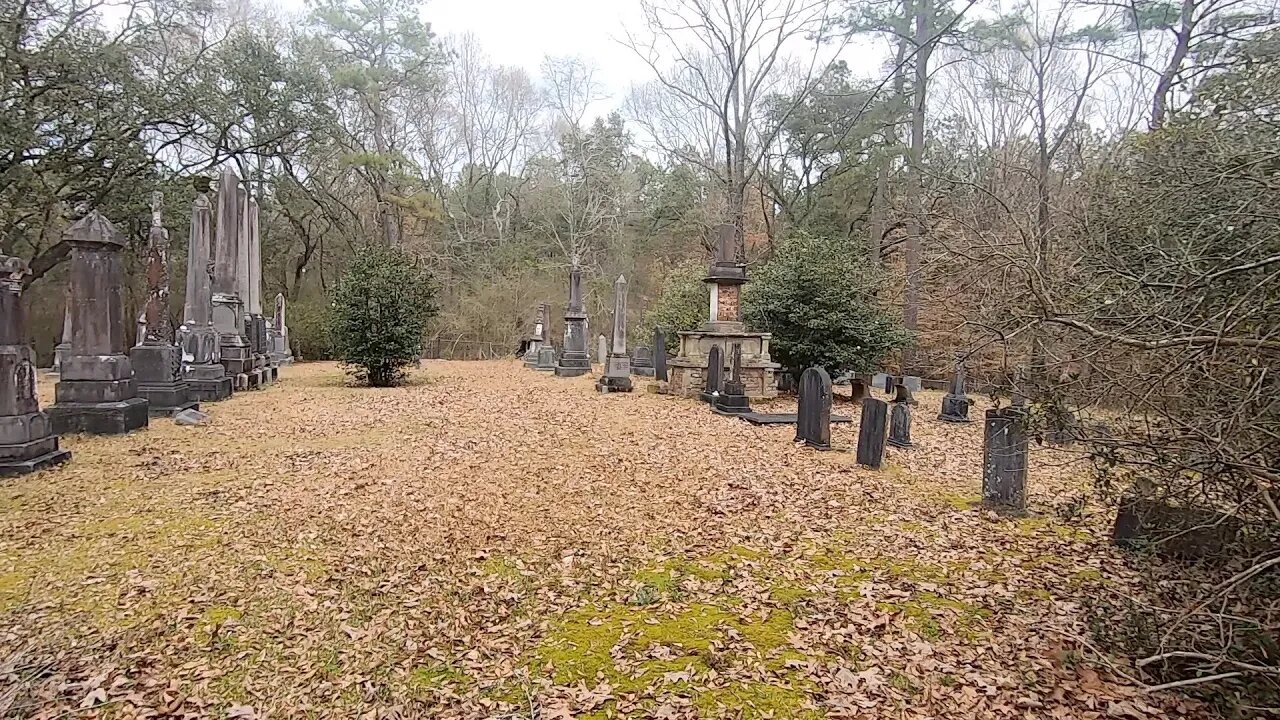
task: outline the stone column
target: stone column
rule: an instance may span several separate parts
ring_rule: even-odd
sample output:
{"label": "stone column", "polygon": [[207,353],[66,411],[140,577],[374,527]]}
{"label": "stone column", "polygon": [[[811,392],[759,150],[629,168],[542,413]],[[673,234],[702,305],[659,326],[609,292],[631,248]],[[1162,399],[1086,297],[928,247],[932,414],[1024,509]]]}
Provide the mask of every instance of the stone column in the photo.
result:
{"label": "stone column", "polygon": [[25,262],[19,258],[0,255],[0,477],[24,474],[69,460],[72,454],[60,448],[58,436],[53,434],[48,416],[39,409],[36,381],[35,355],[26,342],[26,320],[21,298],[23,278],[29,271]]}
{"label": "stone column", "polygon": [[621,274],[615,282],[615,298],[613,340],[605,372],[596,385],[599,392],[629,392],[633,389],[630,377],[630,360],[626,350],[626,304],[627,282]]}
{"label": "stone column", "polygon": [[662,328],[655,328],[654,333],[654,340],[653,351],[654,355],[655,377],[659,382],[666,382],[668,379],[667,364],[666,335]]}
{"label": "stone column", "polygon": [[121,254],[125,241],[110,222],[95,210],[69,228],[63,237],[71,246],[72,341],[68,356],[64,358],[61,380],[55,388],[55,404],[47,410],[55,433],[81,432],[115,434],[131,431],[148,425],[148,401],[137,396],[130,359],[126,354],[126,323],[123,298],[124,270]]}
{"label": "stone column", "polygon": [[138,395],[148,400],[151,416],[170,416],[183,410],[198,408],[198,403],[189,398],[189,386],[182,377],[182,353],[177,345],[169,315],[169,271],[168,264],[169,232],[163,227],[161,213],[162,193],[153,193],[152,208],[152,224],[149,232],[147,262],[148,295],[145,307],[145,331],[140,343],[130,350],[130,359],[134,369]]}
{"label": "stone column", "polygon": [[554,372],[557,377],[574,377],[586,374],[591,370],[590,358],[587,352],[587,316],[582,299],[581,284],[581,272],[576,259],[571,266],[569,288],[569,299],[564,318],[565,322],[564,345]]}
{"label": "stone column", "polygon": [[63,359],[67,355],[70,348],[71,332],[71,300],[70,287],[69,283],[64,292],[64,312],[63,323],[60,338],[60,342],[55,346],[54,361],[54,368],[57,372],[61,372]]}
{"label": "stone column", "polygon": [[227,373],[222,363],[220,337],[213,321],[213,269],[211,239],[211,205],[207,195],[207,179],[197,187],[197,194],[192,206],[189,240],[186,292],[183,314],[183,323],[179,329],[179,340],[182,351],[182,374],[189,387],[189,399],[199,401],[219,401],[231,396],[233,380]]}
{"label": "stone column", "polygon": [[286,299],[282,293],[278,293],[275,298],[273,318],[270,323],[269,336],[271,340],[270,349],[270,354],[276,366],[292,364],[293,358],[289,342],[288,329],[286,322]]}
{"label": "stone column", "polygon": [[597,340],[597,358],[599,363],[603,366],[607,365],[609,351],[608,344],[608,340],[604,334],[599,334]]}
{"label": "stone column", "polygon": [[250,191],[246,205],[246,226],[248,234],[249,264],[248,313],[252,320],[253,328],[255,367],[259,370],[262,384],[273,383],[278,373],[278,365],[273,364],[270,355],[270,343],[266,319],[263,313],[262,299],[261,242],[259,223],[259,204]]}
{"label": "stone column", "polygon": [[245,183],[237,188],[236,195],[239,209],[238,252],[239,263],[237,279],[238,292],[242,302],[243,324],[245,338],[248,345],[248,357],[245,371],[248,389],[258,389],[266,383],[265,360],[261,353],[260,320],[260,300],[256,313],[253,305],[255,293],[254,289],[256,276],[254,262],[257,254],[254,236],[254,206]]}
{"label": "stone column", "polygon": [[722,224],[717,229],[716,254],[705,280],[709,287],[709,320],[701,328],[709,332],[740,332],[744,330],[741,312],[741,285],[747,282],[745,266],[736,260],[735,251],[737,230],[732,224]]}
{"label": "stone column", "polygon": [[529,338],[523,360],[524,364],[531,368],[536,366],[540,349],[542,345],[546,340],[548,313],[548,305],[544,303],[538,306],[535,316],[533,331]]}
{"label": "stone column", "polygon": [[231,169],[225,169],[220,177],[217,195],[217,225],[213,252],[214,266],[212,286],[213,323],[220,336],[221,361],[237,390],[248,389],[248,371],[252,369],[252,359],[244,325],[244,302],[240,294],[241,253],[240,246],[239,180]]}

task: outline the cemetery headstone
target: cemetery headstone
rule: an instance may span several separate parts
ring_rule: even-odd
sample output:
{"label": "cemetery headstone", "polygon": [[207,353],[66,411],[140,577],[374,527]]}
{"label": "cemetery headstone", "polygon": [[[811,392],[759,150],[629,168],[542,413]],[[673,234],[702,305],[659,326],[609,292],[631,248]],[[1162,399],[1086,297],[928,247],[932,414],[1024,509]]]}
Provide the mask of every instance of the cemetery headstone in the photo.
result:
{"label": "cemetery headstone", "polygon": [[72,301],[72,341],[69,355],[65,357],[60,381],[55,388],[55,404],[47,409],[54,433],[84,432],[98,434],[119,434],[148,426],[148,401],[137,394],[131,361],[126,353],[126,322],[123,293],[125,284],[122,252],[126,241],[110,221],[95,210],[68,228],[63,237],[72,247],[70,274]]}
{"label": "cemetery headstone", "polygon": [[965,367],[963,358],[957,354],[954,375],[947,392],[943,397],[941,411],[937,419],[948,422],[963,423],[971,422],[968,413],[973,401],[966,396],[965,379]]}
{"label": "cemetery headstone", "polygon": [[534,321],[534,327],[527,344],[523,360],[526,367],[532,368],[537,365],[539,350],[543,343],[548,341],[548,333],[549,307],[546,303],[542,303],[537,308]]}
{"label": "cemetery headstone", "polygon": [[752,412],[742,376],[742,343],[734,343],[731,352],[731,373],[729,379],[725,382],[721,391],[715,398],[713,409],[720,414],[740,415]]}
{"label": "cemetery headstone", "polygon": [[859,465],[878,470],[882,467],[886,436],[886,426],[889,404],[880,398],[868,397],[863,400],[860,421],[856,460]]}
{"label": "cemetery headstone", "polygon": [[161,211],[162,193],[153,193],[152,208],[152,222],[148,237],[147,270],[148,293],[145,308],[145,334],[129,354],[134,371],[138,395],[147,400],[149,413],[153,416],[171,416],[186,409],[198,409],[198,402],[189,399],[189,386],[182,377],[182,351],[175,343],[175,337],[168,313],[169,299],[169,275],[168,260],[169,234],[162,224]]}
{"label": "cemetery headstone", "polygon": [[639,346],[635,348],[631,362],[631,371],[633,375],[649,377],[653,377],[655,373],[653,352],[651,348],[644,346]]}
{"label": "cemetery headstone", "polygon": [[581,273],[576,257],[570,269],[569,298],[564,318],[565,326],[563,348],[555,368],[555,376],[560,377],[578,377],[591,371],[591,364],[587,349],[587,317],[581,291]]}
{"label": "cemetery headstone", "polygon": [[829,374],[822,367],[810,367],[802,373],[799,384],[796,442],[802,442],[806,445],[821,450],[831,449],[831,420],[832,386]]}
{"label": "cemetery headstone", "polygon": [[875,373],[872,378],[872,387],[879,388],[885,392],[890,392],[893,386],[892,380],[892,376],[885,373]]}
{"label": "cemetery headstone", "polygon": [[217,220],[213,254],[212,304],[213,323],[219,334],[220,359],[236,390],[249,389],[249,373],[252,369],[253,361],[244,323],[245,298],[240,295],[240,274],[247,265],[247,252],[242,265],[240,247],[248,245],[241,240],[240,226],[239,179],[229,167],[220,176],[217,194]]}
{"label": "cemetery headstone", "polygon": [[601,393],[616,392],[631,392],[633,387],[630,377],[630,359],[627,353],[626,320],[627,282],[621,274],[614,284],[615,298],[613,334],[611,348],[604,373],[597,383],[597,388]]}
{"label": "cemetery headstone", "polygon": [[700,396],[701,401],[712,403],[721,390],[723,381],[723,365],[722,352],[719,345],[713,345],[707,353],[707,365],[704,376],[704,389]]}
{"label": "cemetery headstone", "polygon": [[1025,489],[1028,451],[1027,412],[1020,407],[990,409],[985,413],[983,482],[983,503],[986,507],[1020,513],[1025,511],[1026,503]]}
{"label": "cemetery headstone", "polygon": [[852,402],[860,403],[864,398],[868,396],[869,392],[867,385],[863,378],[864,377],[854,376],[849,379]]}
{"label": "cemetery headstone", "polygon": [[911,403],[894,401],[891,405],[890,414],[888,444],[895,447],[904,448],[912,447],[911,436]]}
{"label": "cemetery headstone", "polygon": [[556,351],[553,345],[549,343],[545,343],[540,346],[538,351],[536,363],[534,369],[539,371],[548,372],[553,372],[556,368]]}
{"label": "cemetery headstone", "polygon": [[260,240],[258,229],[258,205],[247,185],[239,191],[241,202],[241,231],[246,263],[241,272],[241,296],[245,303],[246,334],[251,346],[252,368],[249,372],[249,383],[251,388],[264,386],[273,382],[276,370],[269,365],[267,354],[267,338],[265,320],[262,314]]}
{"label": "cemetery headstone", "polygon": [[289,340],[289,333],[286,321],[286,299],[282,293],[278,293],[275,299],[273,317],[269,325],[270,348],[272,357],[277,365],[290,365],[294,361]]}
{"label": "cemetery headstone", "polygon": [[222,363],[220,333],[214,324],[213,301],[213,270],[211,234],[211,205],[207,195],[208,180],[197,185],[197,194],[192,206],[186,278],[186,291],[183,314],[183,322],[179,329],[179,340],[182,350],[183,376],[188,385],[191,399],[203,402],[219,401],[231,396],[233,389],[233,380]]}
{"label": "cemetery headstone", "polygon": [[69,284],[64,291],[64,309],[63,322],[60,337],[60,342],[55,346],[54,361],[54,370],[61,372],[62,363],[70,348],[72,318],[71,317],[71,304],[72,302]]}
{"label": "cemetery headstone", "polygon": [[923,388],[922,379],[917,376],[904,376],[898,379],[898,383],[903,385],[913,393],[921,392]]}
{"label": "cemetery headstone", "polygon": [[48,415],[40,411],[36,383],[35,355],[26,342],[27,332],[25,311],[21,298],[24,277],[29,271],[25,261],[18,258],[0,255],[0,477],[20,475],[67,461],[71,456],[70,452],[59,447],[59,437],[53,433]]}
{"label": "cemetery headstone", "polygon": [[607,366],[609,350],[608,345],[608,340],[604,334],[600,334],[597,339],[597,355],[598,363],[603,366]]}
{"label": "cemetery headstone", "polygon": [[655,328],[653,346],[655,378],[661,382],[666,382],[668,378],[667,362],[668,360],[666,342],[666,333],[660,328]]}

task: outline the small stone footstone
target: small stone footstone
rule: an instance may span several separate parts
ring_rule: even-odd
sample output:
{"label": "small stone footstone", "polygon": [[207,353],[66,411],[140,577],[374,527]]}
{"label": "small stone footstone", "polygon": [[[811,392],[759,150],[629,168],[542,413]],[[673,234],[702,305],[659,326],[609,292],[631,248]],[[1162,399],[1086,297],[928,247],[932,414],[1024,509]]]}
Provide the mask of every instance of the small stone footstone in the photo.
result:
{"label": "small stone footstone", "polygon": [[830,418],[831,414],[832,388],[830,376],[822,367],[812,367],[801,373],[795,441],[820,450],[827,450],[831,448]]}
{"label": "small stone footstone", "polygon": [[713,410],[719,414],[730,415],[739,415],[751,412],[750,402],[746,394],[741,372],[741,343],[734,343],[731,355],[731,376],[715,399],[713,405]]}
{"label": "small stone footstone", "polygon": [[1019,513],[1026,512],[1026,496],[1025,489],[1028,451],[1027,414],[1025,410],[1017,407],[990,409],[985,413],[983,481],[983,505],[988,508]]}
{"label": "small stone footstone", "polygon": [[909,403],[894,402],[891,407],[889,429],[888,444],[900,448],[908,448],[913,446],[910,435],[911,427],[911,407]]}
{"label": "small stone footstone", "polygon": [[555,370],[556,364],[556,352],[553,346],[547,344],[540,347],[538,351],[536,364],[534,370],[550,372]]}
{"label": "small stone footstone", "polygon": [[1223,556],[1235,542],[1242,527],[1241,519],[1209,509],[1180,507],[1156,500],[1127,495],[1122,498],[1113,529],[1113,540],[1119,546],[1130,549],[1149,549],[1161,556],[1186,560],[1194,560]]}
{"label": "small stone footstone", "polygon": [[210,415],[201,411],[192,409],[187,409],[179,412],[174,415],[174,421],[176,425],[185,426],[203,426],[208,424],[210,419]]}
{"label": "small stone footstone", "polygon": [[720,347],[716,345],[710,348],[707,355],[707,368],[704,376],[705,380],[704,389],[699,397],[705,402],[712,403],[722,387],[723,361]]}
{"label": "small stone footstone", "polygon": [[863,400],[860,420],[856,460],[859,465],[878,470],[882,467],[886,436],[886,425],[888,410],[888,402],[877,398],[868,397]]}

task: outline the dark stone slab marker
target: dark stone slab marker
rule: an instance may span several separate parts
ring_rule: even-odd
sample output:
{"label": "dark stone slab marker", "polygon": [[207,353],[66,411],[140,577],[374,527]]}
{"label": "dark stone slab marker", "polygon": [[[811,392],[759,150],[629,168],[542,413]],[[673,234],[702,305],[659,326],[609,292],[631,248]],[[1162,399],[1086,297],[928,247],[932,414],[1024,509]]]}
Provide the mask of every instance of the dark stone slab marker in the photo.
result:
{"label": "dark stone slab marker", "polygon": [[947,392],[943,397],[941,409],[938,419],[946,422],[963,423],[971,422],[968,413],[973,401],[967,397],[965,387],[965,364],[959,355],[956,360],[956,370]]}
{"label": "dark stone slab marker", "polygon": [[723,371],[723,361],[721,348],[717,345],[711,348],[707,355],[707,367],[705,373],[705,380],[704,389],[700,396],[701,401],[712,403],[715,396],[721,390]]}
{"label": "dark stone slab marker", "polygon": [[880,469],[883,464],[883,458],[886,439],[886,425],[888,410],[888,403],[878,398],[868,397],[863,400],[859,429],[856,460],[858,464],[873,469]]}
{"label": "dark stone slab marker", "polygon": [[750,401],[746,394],[741,372],[741,354],[742,348],[740,343],[734,343],[731,355],[731,375],[721,391],[715,398],[713,408],[717,413],[728,415],[739,415],[751,412]]}
{"label": "dark stone slab marker", "polygon": [[983,503],[985,507],[1019,513],[1026,512],[1026,493],[1025,489],[1028,451],[1027,415],[1025,410],[1016,407],[987,410],[985,415],[983,481]]}
{"label": "dark stone slab marker", "polygon": [[653,350],[654,360],[654,377],[658,380],[664,382],[668,381],[666,337],[665,333],[660,327],[654,330]]}
{"label": "dark stone slab marker", "polygon": [[623,392],[630,392],[634,389],[630,376],[630,358],[627,352],[626,321],[627,283],[624,276],[620,275],[614,284],[615,294],[615,303],[613,321],[613,333],[611,346],[603,376],[597,381],[596,388],[600,393]]}
{"label": "dark stone slab marker", "polygon": [[564,346],[554,370],[556,377],[575,377],[587,374],[592,370],[587,348],[587,315],[582,298],[581,285],[581,271],[575,258],[570,270],[569,299],[564,318],[565,323]]}
{"label": "dark stone slab marker", "polygon": [[651,348],[644,346],[637,346],[633,352],[631,363],[631,374],[639,376],[654,377],[655,373],[654,362],[654,353]]}
{"label": "dark stone slab marker", "polygon": [[[756,425],[787,425],[796,424],[798,420],[798,415],[794,413],[762,413],[754,411],[736,416]],[[831,415],[830,422],[834,424],[841,424],[853,422],[851,417],[841,415]]]}
{"label": "dark stone slab marker", "polygon": [[811,367],[803,372],[800,381],[796,441],[821,450],[831,449],[831,422],[832,384],[829,374],[822,367]]}
{"label": "dark stone slab marker", "polygon": [[888,444],[900,448],[908,448],[913,446],[911,439],[911,405],[907,403],[895,402],[891,404]]}

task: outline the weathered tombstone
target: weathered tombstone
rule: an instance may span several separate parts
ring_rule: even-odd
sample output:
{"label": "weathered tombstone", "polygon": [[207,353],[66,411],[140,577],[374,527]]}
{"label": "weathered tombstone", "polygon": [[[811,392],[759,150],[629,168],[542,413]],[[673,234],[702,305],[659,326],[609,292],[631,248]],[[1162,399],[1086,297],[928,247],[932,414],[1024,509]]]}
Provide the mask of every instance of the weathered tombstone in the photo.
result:
{"label": "weathered tombstone", "polygon": [[0,255],[0,477],[20,475],[69,460],[71,453],[59,448],[59,436],[52,434],[49,417],[39,409],[34,353],[26,343],[26,320],[21,298],[23,278],[28,272],[27,264],[19,258]]}
{"label": "weathered tombstone", "polygon": [[712,403],[721,390],[723,381],[723,365],[722,352],[719,345],[713,345],[707,353],[707,365],[704,376],[704,389],[699,398],[705,402]]}
{"label": "weathered tombstone", "polygon": [[554,346],[549,343],[542,344],[538,351],[536,363],[534,369],[539,371],[548,372],[553,372],[556,368],[556,352]]}
{"label": "weathered tombstone", "polygon": [[884,392],[889,393],[895,392],[893,391],[898,382],[897,377],[892,375],[883,375],[882,380],[882,388]]}
{"label": "weathered tombstone", "polygon": [[923,388],[922,379],[917,376],[904,376],[898,379],[898,383],[904,385],[909,390],[914,393],[921,392]]}
{"label": "weathered tombstone", "polygon": [[189,399],[189,387],[182,377],[182,352],[176,344],[173,330],[169,317],[169,279],[168,258],[169,234],[162,224],[161,211],[162,193],[153,193],[152,206],[152,222],[148,238],[147,271],[148,293],[145,309],[144,335],[129,354],[134,371],[138,395],[147,400],[149,413],[153,416],[171,416],[186,409],[198,409],[198,402]]}
{"label": "weathered tombstone", "polygon": [[261,387],[271,383],[274,373],[267,363],[265,321],[262,315],[261,298],[260,240],[258,233],[258,204],[246,186],[238,190],[241,207],[240,228],[243,266],[240,271],[240,296],[244,303],[246,338],[249,342],[252,362],[248,375],[250,388]]}
{"label": "weathered tombstone", "polygon": [[878,398],[868,397],[863,400],[861,412],[856,458],[857,464],[874,469],[880,469],[883,464],[883,458],[886,439],[886,425],[888,410],[888,403]]}
{"label": "weathered tombstone", "polygon": [[891,376],[885,373],[875,373],[872,378],[872,387],[879,388],[886,392],[891,392],[893,385]]}
{"label": "weathered tombstone", "polygon": [[278,293],[275,298],[273,317],[269,324],[270,353],[277,366],[292,364],[294,359],[291,351],[288,328],[286,321],[286,299],[282,293]]}
{"label": "weathered tombstone", "polygon": [[608,340],[604,334],[600,334],[597,339],[597,358],[600,365],[607,366],[609,350],[608,345]]}
{"label": "weathered tombstone", "polygon": [[1113,539],[1118,546],[1133,549],[1148,549],[1162,556],[1191,560],[1222,556],[1235,543],[1243,524],[1239,518],[1208,509],[1180,507],[1154,499],[1127,494],[1121,500],[1113,529]]}
{"label": "weathered tombstone", "polygon": [[633,375],[649,377],[653,377],[655,373],[653,352],[651,348],[644,346],[639,346],[635,348],[631,361],[631,371]]}
{"label": "weathered tombstone", "polygon": [[965,381],[965,367],[963,357],[957,354],[954,375],[947,393],[943,396],[941,411],[937,419],[948,422],[963,423],[971,422],[968,413],[973,401],[966,396]]}
{"label": "weathered tombstone", "polygon": [[179,339],[182,350],[183,376],[188,385],[191,399],[203,402],[219,401],[231,396],[233,389],[233,378],[228,375],[222,361],[220,333],[214,324],[213,299],[213,270],[211,238],[211,208],[207,193],[207,180],[197,186],[197,194],[192,206],[183,323],[179,330]]}
{"label": "weathered tombstone", "polygon": [[229,167],[221,173],[217,194],[217,222],[213,254],[212,304],[214,325],[220,336],[220,358],[228,376],[233,378],[234,388],[238,390],[249,389],[249,374],[253,369],[252,350],[249,345],[244,321],[246,301],[241,295],[240,273],[247,271],[247,243],[242,240],[240,229],[239,179]]}
{"label": "weathered tombstone", "polygon": [[667,362],[668,358],[667,353],[665,332],[660,328],[655,328],[654,333],[654,376],[659,381],[664,382],[668,381]]}
{"label": "weathered tombstone", "polygon": [[822,367],[811,367],[803,372],[800,379],[797,418],[797,431],[795,440],[820,450],[828,450],[831,446],[831,429],[832,384],[829,374]]}
{"label": "weathered tombstone", "polygon": [[539,351],[543,343],[547,342],[549,307],[545,302],[538,306],[535,317],[533,331],[528,340],[523,360],[526,367],[533,368],[537,365]]}
{"label": "weathered tombstone", "polygon": [[135,321],[135,339],[134,346],[141,345],[144,341],[147,335],[147,325],[146,310],[145,303],[143,308],[139,313]]}
{"label": "weathered tombstone", "polygon": [[888,444],[895,447],[904,448],[912,447],[910,434],[911,428],[911,404],[906,402],[896,402],[891,403],[889,429]]}
{"label": "weathered tombstone", "polygon": [[631,392],[633,388],[630,376],[630,361],[626,347],[626,316],[627,282],[621,274],[615,282],[615,296],[614,321],[612,344],[604,374],[597,383],[597,389],[601,392]]}
{"label": "weathered tombstone", "polygon": [[854,402],[860,403],[869,393],[867,386],[862,377],[854,376],[849,379],[851,399]]}
{"label": "weathered tombstone", "polygon": [[587,318],[581,292],[581,271],[575,258],[570,270],[569,299],[565,314],[564,346],[554,370],[557,377],[578,377],[591,371],[591,364],[587,349]]}
{"label": "weathered tombstone", "polygon": [[72,302],[72,340],[69,354],[64,360],[60,381],[55,388],[55,403],[46,410],[55,433],[84,432],[99,434],[119,434],[148,426],[148,402],[137,395],[130,358],[125,354],[127,341],[123,298],[124,276],[122,251],[126,241],[108,220],[95,210],[71,226],[63,235],[72,248],[70,275]]}
{"label": "weathered tombstone", "polygon": [[54,360],[54,369],[60,373],[64,357],[69,354],[71,335],[72,315],[70,286],[68,285],[64,292],[64,313],[60,341],[55,347]]}
{"label": "weathered tombstone", "polygon": [[[729,380],[725,382],[721,392],[716,395],[713,406],[715,411],[722,414],[740,415],[752,412],[742,377],[742,343],[734,343],[731,353],[731,372]],[[829,402],[827,411],[829,416]]]}
{"label": "weathered tombstone", "polygon": [[1027,413],[1020,407],[990,409],[985,413],[984,442],[983,503],[986,507],[1011,511],[1019,513],[1025,511],[1026,503],[1025,488],[1028,450]]}

